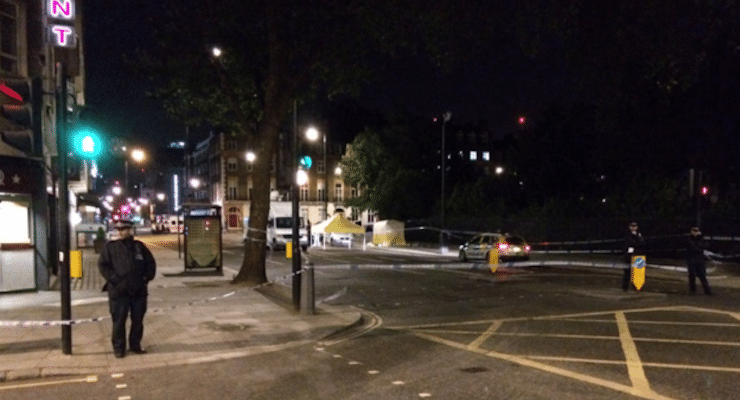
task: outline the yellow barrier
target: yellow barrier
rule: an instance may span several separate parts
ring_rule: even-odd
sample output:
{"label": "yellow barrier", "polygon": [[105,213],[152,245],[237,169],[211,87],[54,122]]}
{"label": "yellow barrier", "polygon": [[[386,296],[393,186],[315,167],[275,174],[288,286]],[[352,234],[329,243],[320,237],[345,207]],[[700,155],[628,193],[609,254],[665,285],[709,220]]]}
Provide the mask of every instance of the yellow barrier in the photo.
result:
{"label": "yellow barrier", "polygon": [[292,242],[287,242],[285,247],[286,251],[286,258],[292,258]]}
{"label": "yellow barrier", "polygon": [[494,273],[496,272],[497,268],[499,262],[498,249],[496,246],[492,246],[494,247],[489,251],[488,256],[488,262],[490,270]]}
{"label": "yellow barrier", "polygon": [[82,268],[82,252],[79,250],[70,250],[70,278],[82,278],[83,271]]}

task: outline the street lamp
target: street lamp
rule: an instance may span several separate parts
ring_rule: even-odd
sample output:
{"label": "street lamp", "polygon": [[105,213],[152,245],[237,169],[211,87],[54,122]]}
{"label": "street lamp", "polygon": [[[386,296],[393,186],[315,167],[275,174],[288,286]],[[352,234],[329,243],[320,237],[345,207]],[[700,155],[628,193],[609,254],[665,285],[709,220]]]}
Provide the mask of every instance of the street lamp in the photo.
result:
{"label": "street lamp", "polygon": [[328,168],[327,163],[327,137],[326,133],[322,133],[314,127],[309,127],[305,133],[308,140],[312,141],[316,141],[321,135],[323,144],[323,153],[324,183],[324,198],[322,199],[324,202],[324,219],[328,218],[328,176],[327,172]]}
{"label": "street lamp", "polygon": [[[128,167],[128,157],[130,156],[132,160],[138,163],[142,163],[146,158],[146,154],[143,150],[139,149],[132,149],[126,157],[124,157],[125,181],[125,189],[128,193],[129,188],[128,181],[128,174],[129,176]],[[126,150],[125,146],[122,150]]]}

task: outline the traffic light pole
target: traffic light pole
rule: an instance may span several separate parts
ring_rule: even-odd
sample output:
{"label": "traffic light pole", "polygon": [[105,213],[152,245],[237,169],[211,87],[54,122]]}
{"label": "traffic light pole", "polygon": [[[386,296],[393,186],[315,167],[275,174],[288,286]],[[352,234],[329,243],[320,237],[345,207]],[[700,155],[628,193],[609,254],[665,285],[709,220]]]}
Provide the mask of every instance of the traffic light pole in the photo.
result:
{"label": "traffic light pole", "polygon": [[301,262],[299,230],[299,190],[296,175],[298,167],[298,139],[297,116],[297,103],[294,99],[294,130],[292,160],[293,158],[291,173],[292,185],[291,187],[292,195],[292,272],[293,276],[292,281],[292,297],[294,309],[297,313],[300,309],[301,287]]}
{"label": "traffic light pole", "polygon": [[[61,320],[66,321],[71,321],[71,284],[69,256],[70,252],[69,209],[69,192],[67,172],[68,157],[67,132],[67,76],[66,64],[59,62],[57,66],[57,94],[56,125],[57,153],[59,173],[58,190],[58,218],[59,260],[60,264],[59,271],[61,298]],[[62,348],[63,354],[72,354],[72,336],[70,324],[63,324],[62,329]]]}

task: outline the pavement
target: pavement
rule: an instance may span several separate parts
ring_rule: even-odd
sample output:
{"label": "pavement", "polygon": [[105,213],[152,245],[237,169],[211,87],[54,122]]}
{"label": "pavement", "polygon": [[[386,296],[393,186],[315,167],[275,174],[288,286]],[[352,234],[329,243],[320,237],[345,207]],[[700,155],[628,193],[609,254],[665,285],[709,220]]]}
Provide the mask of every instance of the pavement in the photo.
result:
{"label": "pavement", "polygon": [[177,252],[155,243],[149,246],[157,262],[157,276],[149,285],[148,311],[144,323],[145,329],[142,344],[148,353],[140,355],[128,353],[125,358],[115,358],[111,346],[111,324],[106,293],[100,291],[104,282],[97,269],[98,255],[91,249],[82,249],[83,278],[72,281],[72,354],[63,354],[60,292],[56,290],[0,295],[0,381],[71,375],[92,375],[207,362],[281,350],[317,342],[330,337],[335,338],[348,328],[362,324],[362,315],[357,309],[321,304],[312,316],[293,312],[290,302],[290,289],[280,284],[279,280],[254,288],[230,284],[238,266],[224,266],[223,274],[211,269],[185,271],[182,260]]}

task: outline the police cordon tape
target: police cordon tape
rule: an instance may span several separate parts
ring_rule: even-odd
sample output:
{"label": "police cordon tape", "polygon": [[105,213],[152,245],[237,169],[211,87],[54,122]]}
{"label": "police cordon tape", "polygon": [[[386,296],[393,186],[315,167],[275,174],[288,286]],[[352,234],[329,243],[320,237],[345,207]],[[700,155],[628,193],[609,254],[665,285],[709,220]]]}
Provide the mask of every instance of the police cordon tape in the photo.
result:
{"label": "police cordon tape", "polygon": [[[475,270],[489,270],[491,265],[484,263],[469,263],[425,264],[347,264],[312,266],[313,269],[332,270],[338,270],[379,269],[383,270],[422,269],[439,270],[452,269]],[[507,269],[512,269],[537,266],[574,267],[617,268],[621,269],[625,268],[627,264],[616,262],[559,261],[544,261],[537,261],[503,262],[498,264],[499,271],[503,272]],[[68,325],[77,325],[102,321],[112,318],[108,316],[102,316],[93,318],[66,320],[36,321],[0,321],[0,327],[46,327]],[[230,297],[242,291],[254,290],[264,286],[276,283],[277,281],[286,280],[302,273],[300,271],[276,278],[272,281],[239,290],[229,292],[221,295],[188,302],[184,304],[167,307],[152,309],[149,313],[159,313],[180,308],[184,308]],[[686,271],[685,267],[659,265],[648,264],[647,267],[654,269],[659,269],[671,271]],[[339,296],[335,294],[316,302],[319,304],[332,300]],[[347,292],[344,287],[342,294]]]}

